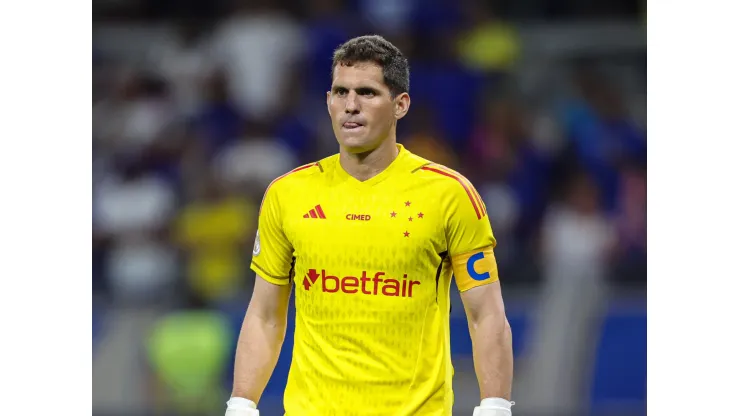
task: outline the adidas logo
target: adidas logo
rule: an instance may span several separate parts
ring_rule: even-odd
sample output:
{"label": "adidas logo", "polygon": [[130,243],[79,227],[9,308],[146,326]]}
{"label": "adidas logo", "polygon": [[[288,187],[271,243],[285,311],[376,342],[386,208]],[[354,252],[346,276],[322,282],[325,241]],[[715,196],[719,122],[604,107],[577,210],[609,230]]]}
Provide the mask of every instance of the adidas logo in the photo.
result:
{"label": "adidas logo", "polygon": [[320,205],[316,205],[315,208],[312,209],[307,213],[303,215],[303,218],[315,218],[326,219],[326,217]]}

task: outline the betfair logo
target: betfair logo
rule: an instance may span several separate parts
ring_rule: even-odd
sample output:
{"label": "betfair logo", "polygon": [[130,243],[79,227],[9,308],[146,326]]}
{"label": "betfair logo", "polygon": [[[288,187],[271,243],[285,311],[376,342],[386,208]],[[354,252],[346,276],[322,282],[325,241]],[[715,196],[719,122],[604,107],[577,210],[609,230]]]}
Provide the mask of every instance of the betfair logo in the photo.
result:
{"label": "betfair logo", "polygon": [[326,270],[322,269],[320,273],[315,269],[310,269],[303,280],[303,287],[307,292],[320,278],[321,282],[321,291],[325,293],[335,293],[340,292],[348,294],[360,294],[376,296],[403,297],[413,297],[413,287],[420,284],[422,282],[408,279],[405,273],[402,280],[387,277],[385,272],[376,272],[373,278],[368,277],[368,271],[362,271],[361,277],[350,276],[340,277],[328,274]]}

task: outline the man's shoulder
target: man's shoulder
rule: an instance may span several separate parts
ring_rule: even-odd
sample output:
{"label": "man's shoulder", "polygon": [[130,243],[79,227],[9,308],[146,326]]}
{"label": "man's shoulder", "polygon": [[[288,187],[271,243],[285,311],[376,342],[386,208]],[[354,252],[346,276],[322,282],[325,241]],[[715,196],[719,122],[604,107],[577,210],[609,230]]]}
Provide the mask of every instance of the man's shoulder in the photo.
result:
{"label": "man's shoulder", "polygon": [[289,189],[295,186],[300,186],[304,185],[306,181],[310,181],[325,172],[320,160],[299,166],[274,179],[266,189],[275,191],[285,189]]}
{"label": "man's shoulder", "polygon": [[439,197],[443,204],[453,204],[450,206],[455,206],[470,205],[474,209],[470,211],[475,214],[478,219],[484,218],[486,211],[482,198],[468,178],[459,172],[444,165],[431,162],[419,167],[415,174],[419,176],[419,179],[425,182],[424,187]]}
{"label": "man's shoulder", "polygon": [[427,160],[419,158],[421,163],[413,170],[414,174],[432,186],[446,188],[472,188],[472,184],[464,175],[457,171],[444,165]]}

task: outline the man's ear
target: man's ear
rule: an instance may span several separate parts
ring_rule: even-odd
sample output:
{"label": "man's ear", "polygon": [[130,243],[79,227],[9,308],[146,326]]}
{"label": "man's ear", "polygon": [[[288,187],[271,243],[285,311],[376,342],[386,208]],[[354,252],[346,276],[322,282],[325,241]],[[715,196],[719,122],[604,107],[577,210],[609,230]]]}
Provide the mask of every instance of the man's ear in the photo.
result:
{"label": "man's ear", "polygon": [[405,92],[400,94],[394,99],[395,105],[395,112],[394,114],[396,119],[398,120],[402,118],[406,115],[409,110],[411,101],[410,100],[410,95]]}
{"label": "man's ear", "polygon": [[327,91],[326,96],[326,100],[327,110],[331,116],[330,103],[331,105],[331,92],[329,91]]}

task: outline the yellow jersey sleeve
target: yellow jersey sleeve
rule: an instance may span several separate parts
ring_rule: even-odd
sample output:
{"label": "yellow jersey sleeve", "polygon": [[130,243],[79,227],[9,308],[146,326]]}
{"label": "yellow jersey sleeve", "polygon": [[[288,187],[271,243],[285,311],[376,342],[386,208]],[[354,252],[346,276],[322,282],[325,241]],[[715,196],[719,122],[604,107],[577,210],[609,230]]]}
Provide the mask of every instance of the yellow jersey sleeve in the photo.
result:
{"label": "yellow jersey sleeve", "polygon": [[285,285],[290,283],[290,275],[293,262],[293,247],[285,235],[282,225],[283,218],[279,195],[279,188],[271,185],[266,191],[260,208],[257,231],[251,265],[251,269],[267,281],[279,285]]}
{"label": "yellow jersey sleeve", "polygon": [[440,169],[457,181],[449,196],[451,200],[446,213],[448,250],[451,260],[456,283],[459,290],[463,292],[472,288],[494,282],[499,279],[497,266],[493,251],[496,243],[486,209],[481,197],[471,183],[463,176],[453,171]]}

